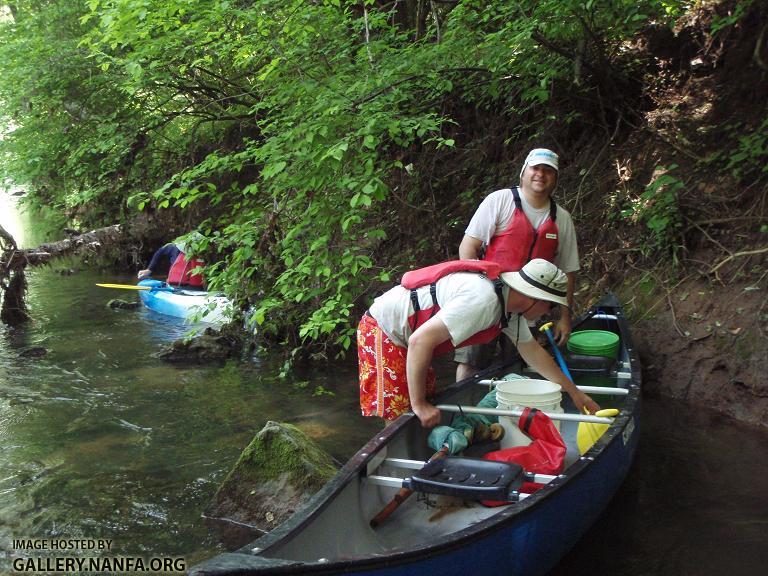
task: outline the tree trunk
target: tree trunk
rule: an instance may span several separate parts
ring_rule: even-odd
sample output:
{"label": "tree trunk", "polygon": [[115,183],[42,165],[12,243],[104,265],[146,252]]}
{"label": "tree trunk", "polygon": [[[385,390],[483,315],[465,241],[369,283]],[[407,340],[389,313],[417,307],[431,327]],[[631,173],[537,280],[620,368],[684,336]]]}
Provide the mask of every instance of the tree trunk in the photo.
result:
{"label": "tree trunk", "polygon": [[30,319],[24,299],[27,285],[25,275],[25,267],[45,264],[58,257],[86,253],[98,254],[103,248],[118,244],[122,238],[122,231],[118,224],[51,243],[45,243],[36,248],[20,250],[12,236],[0,225],[0,286],[2,290],[2,307],[0,311],[0,321],[9,325],[15,325]]}

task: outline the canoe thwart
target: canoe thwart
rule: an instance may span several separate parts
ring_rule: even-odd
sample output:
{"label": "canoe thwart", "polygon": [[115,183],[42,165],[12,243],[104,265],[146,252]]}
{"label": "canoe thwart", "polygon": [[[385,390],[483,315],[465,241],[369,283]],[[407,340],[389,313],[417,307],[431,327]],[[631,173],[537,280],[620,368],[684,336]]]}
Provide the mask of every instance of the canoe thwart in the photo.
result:
{"label": "canoe thwart", "polygon": [[[369,522],[370,526],[375,529],[395,511],[403,502],[409,498],[413,491],[401,481],[401,487],[390,502],[373,518]],[[433,454],[427,462],[430,462],[444,458],[448,454],[449,448],[447,444],[444,444],[439,451]]]}
{"label": "canoe thwart", "polygon": [[[629,390],[624,388],[610,387],[587,386],[577,385],[578,389],[586,393],[595,393],[620,396],[626,396],[629,392]],[[487,385],[493,385],[506,381],[500,379],[496,380],[488,379],[478,380],[476,384]],[[620,373],[616,375],[619,378],[631,378],[631,374],[626,374]]]}
{"label": "canoe thwart", "polygon": [[[492,500],[514,502],[521,500],[519,490],[525,482],[533,482],[537,480],[537,475],[523,470],[522,466],[513,462],[504,462],[452,456],[431,459],[410,477],[402,478],[374,475],[366,477],[369,483],[392,488],[401,487],[399,492],[390,504],[397,501],[397,507],[405,500],[399,493],[407,490],[408,495],[414,492],[452,496],[468,500]],[[386,507],[370,522],[371,528],[377,528],[394,510],[388,511]],[[550,476],[538,480],[551,481]]]}
{"label": "canoe thwart", "polygon": [[[415,460],[395,458],[387,458],[381,462],[387,466],[398,469],[408,469],[419,470],[424,467],[425,463],[423,460]],[[558,477],[556,475],[542,474],[535,474],[531,481],[540,484],[546,484]],[[369,478],[375,478],[382,479],[381,483],[377,481],[372,482],[381,485],[394,485],[390,480],[400,482],[395,486],[400,487],[402,483],[403,478],[395,478],[389,479],[383,476],[375,476],[369,473]]]}
{"label": "canoe thwart", "polygon": [[[523,410],[515,410],[469,406],[445,404],[440,404],[436,406],[440,411],[463,413],[488,415],[489,416],[498,416],[521,417]],[[585,422],[609,425],[613,423],[613,418],[601,417],[589,415],[583,415],[568,413],[545,412],[544,413],[552,420],[566,421]]]}
{"label": "canoe thwart", "polygon": [[419,470],[424,467],[425,463],[423,460],[415,460],[396,458],[386,458],[382,463],[395,468],[399,468]]}
{"label": "canoe thwart", "polygon": [[588,394],[599,394],[619,396],[624,396],[628,395],[629,391],[628,389],[622,388],[599,386],[576,386],[579,390]]}
{"label": "canoe thwart", "polygon": [[[366,478],[368,484],[387,487],[397,487],[403,485],[406,479],[374,475]],[[530,494],[513,491],[507,494],[500,500],[509,503],[514,502],[518,502],[530,496]],[[476,500],[479,498],[486,498],[483,496],[464,497],[468,500]],[[371,522],[371,527],[375,529],[382,523],[380,522],[375,523]]]}

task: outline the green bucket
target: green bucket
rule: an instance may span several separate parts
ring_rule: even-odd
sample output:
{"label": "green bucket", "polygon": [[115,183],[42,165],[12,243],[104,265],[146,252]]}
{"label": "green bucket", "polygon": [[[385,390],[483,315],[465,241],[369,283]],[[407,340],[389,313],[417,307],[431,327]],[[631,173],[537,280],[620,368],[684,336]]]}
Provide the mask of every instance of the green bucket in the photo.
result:
{"label": "green bucket", "polygon": [[590,356],[600,356],[612,358],[616,359],[619,347],[619,336],[613,332],[598,330],[585,330],[572,333],[567,345],[568,350],[572,353]]}

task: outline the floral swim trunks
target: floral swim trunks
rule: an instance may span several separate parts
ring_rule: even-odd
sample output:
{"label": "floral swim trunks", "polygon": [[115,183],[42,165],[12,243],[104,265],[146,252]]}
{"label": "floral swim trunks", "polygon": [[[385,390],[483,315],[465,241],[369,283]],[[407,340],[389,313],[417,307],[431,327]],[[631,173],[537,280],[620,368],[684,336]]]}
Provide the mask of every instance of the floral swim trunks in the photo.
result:
{"label": "floral swim trunks", "polygon": [[[407,349],[394,344],[382,330],[372,316],[365,314],[358,325],[357,338],[359,369],[360,401],[361,411],[364,416],[377,416],[390,421],[410,410],[410,404],[406,374],[406,363]],[[431,367],[427,373],[426,392],[427,399],[435,395],[435,374]]]}

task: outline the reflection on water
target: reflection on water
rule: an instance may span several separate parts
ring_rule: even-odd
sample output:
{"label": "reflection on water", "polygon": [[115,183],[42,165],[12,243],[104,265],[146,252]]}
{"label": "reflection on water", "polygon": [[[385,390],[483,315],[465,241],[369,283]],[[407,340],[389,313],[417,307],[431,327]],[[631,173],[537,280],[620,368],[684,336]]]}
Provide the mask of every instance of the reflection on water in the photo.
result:
{"label": "reflection on water", "polygon": [[644,399],[640,442],[636,458],[627,478],[608,508],[595,525],[549,576],[572,576],[576,574],[620,574],[624,576],[722,576],[748,576],[764,573],[768,560],[768,466],[766,462],[766,434],[711,412],[671,400]]}

